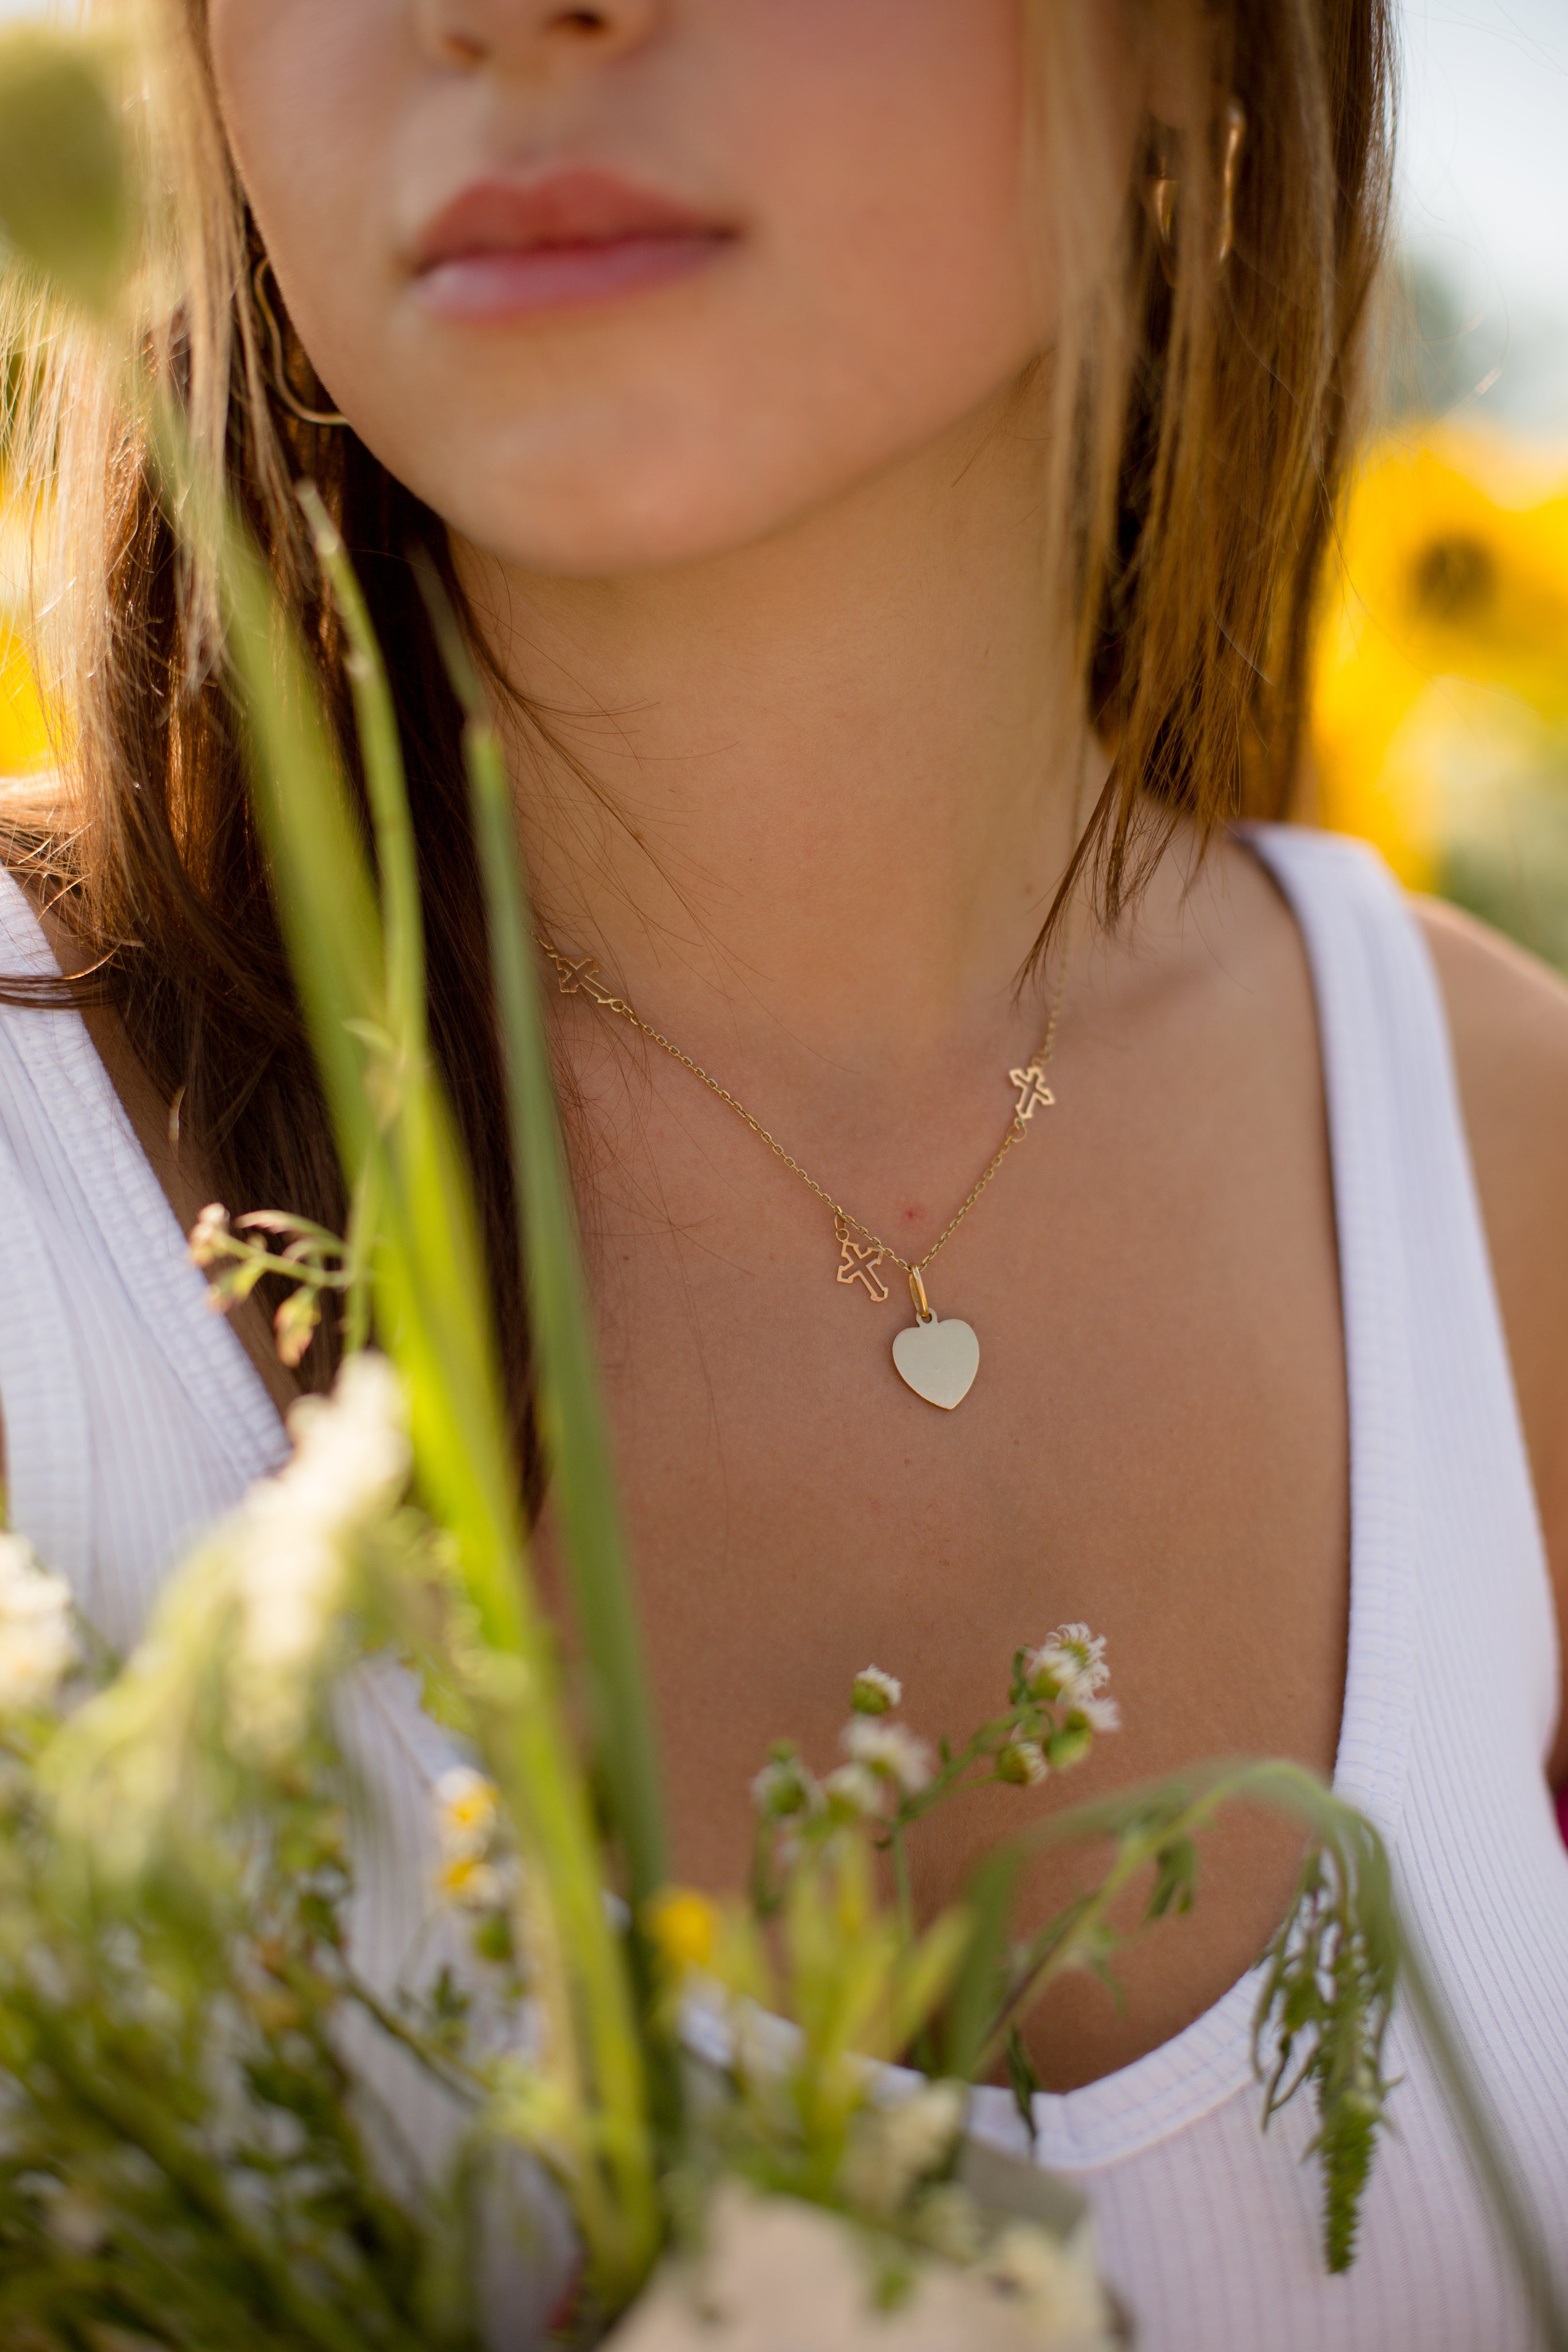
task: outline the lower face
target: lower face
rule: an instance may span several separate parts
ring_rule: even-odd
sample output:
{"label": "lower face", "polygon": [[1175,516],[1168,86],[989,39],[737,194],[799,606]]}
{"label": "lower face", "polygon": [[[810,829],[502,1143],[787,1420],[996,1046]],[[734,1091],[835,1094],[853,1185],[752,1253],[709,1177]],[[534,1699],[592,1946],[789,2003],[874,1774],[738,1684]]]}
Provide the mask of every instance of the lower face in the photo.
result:
{"label": "lower face", "polygon": [[[938,439],[1006,392],[1051,335],[1060,298],[1052,237],[1043,232],[1029,91],[1028,0],[618,0],[571,10],[508,0],[208,0],[211,52],[225,123],[287,307],[329,397],[383,464],[478,549],[532,572],[596,577],[691,562],[762,538]],[[1116,153],[1132,137],[1113,7],[1064,0],[1093,29],[1085,151]],[[1061,171],[1051,177],[1113,187],[1115,171]]]}

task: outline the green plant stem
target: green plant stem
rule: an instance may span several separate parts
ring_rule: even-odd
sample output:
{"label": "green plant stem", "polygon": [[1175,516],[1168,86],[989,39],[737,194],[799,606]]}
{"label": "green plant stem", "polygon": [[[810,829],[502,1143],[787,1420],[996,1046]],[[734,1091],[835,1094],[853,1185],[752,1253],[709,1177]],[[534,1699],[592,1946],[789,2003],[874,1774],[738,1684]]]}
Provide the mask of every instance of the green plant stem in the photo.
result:
{"label": "green plant stem", "polygon": [[1127,1837],[1125,1824],[1137,1819],[1140,1807],[1162,1792],[1159,1785],[1073,1808],[1032,1825],[1008,1844],[1030,1853],[1097,1835],[1115,1835],[1121,1848],[1101,1885],[1073,1906],[1066,1923],[1053,1922],[1018,1961],[1016,1977],[984,2037],[979,2074],[995,2064],[1009,2031],[1077,1957],[1127,1886],[1171,1843],[1197,1835],[1223,1807],[1245,1796],[1277,1803],[1321,1830],[1337,1802],[1309,1774],[1287,1765],[1264,1762],[1215,1768],[1194,1796],[1178,1811],[1159,1818],[1142,1836]]}
{"label": "green plant stem", "polygon": [[398,723],[381,653],[358,581],[339,533],[312,482],[303,482],[297,490],[318,557],[331,589],[349,643],[346,668],[354,701],[367,791],[374,831],[386,947],[385,984],[388,1025],[400,1055],[413,1066],[422,1066],[427,1048],[423,930],[417,854],[411,820]]}
{"label": "green plant stem", "polygon": [[[280,618],[265,567],[226,500],[205,498],[176,417],[155,403],[152,428],[172,505],[216,546],[229,651],[247,722],[257,812],[274,869],[286,938],[350,1186],[373,1167],[379,1226],[373,1263],[377,1329],[406,1383],[419,1486],[434,1516],[455,1538],[461,1577],[485,1649],[505,1671],[478,1710],[481,1750],[516,1822],[534,1891],[529,1919],[542,2027],[538,2062],[591,2156],[578,2208],[596,2292],[608,2312],[631,2300],[655,2256],[662,2230],[632,1988],[605,1903],[591,1812],[560,1709],[552,1645],[526,1571],[515,1474],[473,1204],[451,1122],[423,1055],[390,1037],[386,949],[362,847],[303,648]],[[401,775],[378,757],[374,726],[365,753],[378,766],[371,798],[393,818],[382,867],[397,873]],[[375,1039],[390,1039],[392,1066],[377,1073]],[[356,682],[365,694],[385,691],[372,669]]]}
{"label": "green plant stem", "polygon": [[905,1825],[902,1818],[895,1818],[891,1826],[889,1839],[892,1858],[896,1906],[902,1940],[905,1948],[913,1943],[915,1936],[915,1919],[905,1834]]}
{"label": "green plant stem", "polygon": [[343,1349],[346,1354],[361,1353],[369,1343],[371,1327],[374,1248],[378,1220],[377,1162],[367,1159],[355,1183],[345,1244],[344,1272]]}
{"label": "green plant stem", "polygon": [[1458,2125],[1515,2263],[1536,2327],[1548,2352],[1568,2352],[1568,2312],[1533,2219],[1519,2191],[1516,2179],[1500,2142],[1458,2032],[1418,1939],[1407,1919],[1404,1922],[1404,1977],[1412,2010]]}
{"label": "green plant stem", "polygon": [[668,1881],[668,1861],[659,1762],[608,1429],[591,1342],[591,1314],[535,975],[531,923],[522,878],[509,777],[476,674],[439,585],[427,570],[422,579],[456,688],[467,712],[465,746],[507,1070],[512,1144],[519,1193],[520,1241],[528,1268],[549,1452],[555,1470],[575,1601],[592,1682],[596,1739],[614,1823],[622,1842],[633,1912]]}

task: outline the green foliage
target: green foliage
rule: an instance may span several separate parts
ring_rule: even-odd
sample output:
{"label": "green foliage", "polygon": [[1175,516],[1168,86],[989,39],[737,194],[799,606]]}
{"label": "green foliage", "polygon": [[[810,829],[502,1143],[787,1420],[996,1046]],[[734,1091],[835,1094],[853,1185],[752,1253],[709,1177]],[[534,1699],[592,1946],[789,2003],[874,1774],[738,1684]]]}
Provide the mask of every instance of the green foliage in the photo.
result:
{"label": "green foliage", "polygon": [[[160,1855],[145,1872],[108,1871],[18,1752],[14,1725],[0,1751],[0,2063],[7,2080],[0,2139],[0,2341],[68,2352],[114,2327],[179,2352],[470,2352],[478,2339],[463,2263],[453,2257],[462,2224],[437,2196],[415,2196],[412,2160],[394,2187],[386,2159],[394,2126],[347,2069],[340,2047],[342,2012],[360,2000],[340,1920],[350,1890],[341,1764],[321,1749],[226,1816],[224,1832],[193,1831],[177,1872]],[[69,1726],[55,1738],[83,1748],[80,1732]]]}
{"label": "green foliage", "polygon": [[1391,2087],[1382,2073],[1382,2054],[1399,1965],[1399,1941],[1388,1885],[1386,1855],[1354,1815],[1348,1816],[1308,1853],[1289,1919],[1271,1947],[1255,2027],[1255,2051],[1273,2037],[1265,2096],[1265,2121],[1305,2084],[1312,2086],[1321,2123],[1312,2148],[1319,2158],[1324,2183],[1324,2254],[1330,2272],[1345,2271],[1354,2258],[1360,2207]]}

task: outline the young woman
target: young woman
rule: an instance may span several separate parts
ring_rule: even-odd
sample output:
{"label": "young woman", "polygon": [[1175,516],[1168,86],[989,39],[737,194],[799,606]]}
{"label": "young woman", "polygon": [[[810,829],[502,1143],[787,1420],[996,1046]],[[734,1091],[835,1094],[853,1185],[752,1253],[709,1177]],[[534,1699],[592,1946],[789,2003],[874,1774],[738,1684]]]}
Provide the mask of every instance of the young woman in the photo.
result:
{"label": "young woman", "polygon": [[[507,720],[551,1000],[684,1876],[722,1887],[744,1868],[748,1775],[780,1730],[826,1756],[849,1677],[870,1658],[903,1675],[921,1723],[958,1727],[990,1711],[1013,1647],[1071,1616],[1106,1634],[1125,1725],[1072,1794],[1228,1750],[1298,1757],[1376,1817],[1554,2254],[1568,2264],[1568,1874],[1548,1789],[1568,1775],[1552,1592],[1568,1581],[1568,999],[1555,979],[1458,917],[1411,904],[1357,847],[1281,825],[1296,776],[1310,613],[1341,480],[1385,200],[1391,26],[1377,0],[168,0],[158,69],[185,272],[147,326],[253,517],[344,712],[344,678],[289,492],[308,472],[340,514],[395,671],[422,839],[438,1043],[479,1176],[528,1481],[528,1364],[481,926],[451,708],[406,563],[423,544],[459,593]],[[181,1237],[204,1200],[342,1216],[326,1129],[280,954],[206,583],[181,561],[108,379],[57,339],[37,379],[72,583],[57,608],[76,733],[57,811],[15,831],[3,904],[14,1004],[0,1019],[0,1378],[13,1515],[122,1638],[183,1534],[277,1455],[288,1391],[265,1326],[209,1318]],[[1322,2275],[1303,2112],[1259,2138],[1246,1975],[1289,1904],[1299,1840],[1262,1817],[1229,1822],[1206,1845],[1199,1906],[1128,1955],[1124,2007],[1085,1982],[1037,2021],[1039,2155],[1089,2186],[1108,2267],[1155,2347],[1523,2347],[1530,2330],[1427,2059],[1402,2026],[1396,2113],[1349,2278]],[[935,1906],[1027,1799],[946,1818],[921,1893]],[[81,1011],[40,1007],[54,955]],[[578,984],[588,959],[646,1027]]]}

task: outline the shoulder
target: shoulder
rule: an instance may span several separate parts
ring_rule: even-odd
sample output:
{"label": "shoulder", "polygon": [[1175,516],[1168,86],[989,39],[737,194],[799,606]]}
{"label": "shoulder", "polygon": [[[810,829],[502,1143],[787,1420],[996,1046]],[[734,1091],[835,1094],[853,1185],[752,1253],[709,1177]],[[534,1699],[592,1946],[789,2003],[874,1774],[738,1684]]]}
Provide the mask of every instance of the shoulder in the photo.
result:
{"label": "shoulder", "polygon": [[1521,1253],[1536,1260],[1542,1273],[1559,1256],[1568,1276],[1568,980],[1459,909],[1420,898],[1411,902],[1431,956],[1444,1000],[1465,1118],[1494,1255],[1511,1262]]}
{"label": "shoulder", "polygon": [[[1417,898],[1412,904],[1431,955],[1447,1011],[1461,1103],[1563,1622],[1568,1633],[1568,982],[1546,965],[1456,908]],[[1568,1781],[1568,1720],[1566,1717],[1553,1778]]]}

